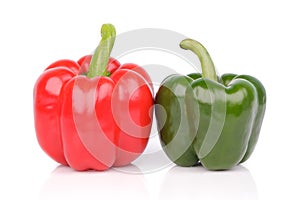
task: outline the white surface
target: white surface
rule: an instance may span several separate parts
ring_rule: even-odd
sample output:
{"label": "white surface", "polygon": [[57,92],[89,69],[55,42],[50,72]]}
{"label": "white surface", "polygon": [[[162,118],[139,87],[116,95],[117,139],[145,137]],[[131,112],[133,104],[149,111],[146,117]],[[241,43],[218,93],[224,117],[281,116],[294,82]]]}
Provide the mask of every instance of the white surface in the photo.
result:
{"label": "white surface", "polygon": [[[299,122],[300,102],[298,81],[300,61],[299,56],[300,36],[299,23],[300,15],[298,1],[287,0],[283,1],[222,1],[198,1],[197,5],[188,1],[177,3],[173,1],[107,1],[103,4],[96,1],[18,1],[1,1],[0,8],[1,35],[0,40],[1,69],[0,88],[1,93],[0,104],[0,146],[1,162],[0,167],[1,199],[100,199],[106,197],[129,199],[165,199],[170,196],[174,199],[182,199],[181,196],[204,199],[300,199],[299,184],[300,172],[299,151]],[[93,51],[99,39],[99,29],[102,23],[112,22],[120,33],[140,28],[163,28],[178,32],[201,41],[208,49],[220,74],[230,72],[253,75],[262,81],[266,88],[268,98],[266,115],[257,147],[249,161],[231,171],[214,173],[205,171],[201,167],[188,169],[170,166],[162,170],[142,175],[134,175],[112,170],[102,173],[96,172],[80,173],[59,166],[47,157],[37,144],[33,123],[32,102],[32,93],[34,82],[45,67],[54,61],[63,58],[76,59]]]}

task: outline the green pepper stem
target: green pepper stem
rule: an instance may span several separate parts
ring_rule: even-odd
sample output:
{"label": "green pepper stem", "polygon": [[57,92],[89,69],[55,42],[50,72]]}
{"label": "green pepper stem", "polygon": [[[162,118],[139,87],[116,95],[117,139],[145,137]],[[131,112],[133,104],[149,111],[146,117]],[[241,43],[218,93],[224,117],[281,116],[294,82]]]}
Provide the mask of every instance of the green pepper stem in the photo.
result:
{"label": "green pepper stem", "polygon": [[197,55],[200,61],[202,70],[202,77],[205,78],[215,81],[217,81],[217,77],[214,65],[212,60],[208,52],[204,46],[202,44],[195,40],[191,39],[186,39],[182,41],[181,40],[180,47],[186,50],[190,50]]}
{"label": "green pepper stem", "polygon": [[107,67],[111,51],[113,47],[115,40],[116,36],[116,32],[115,27],[111,24],[103,24],[101,28],[101,34],[102,38],[93,55],[91,61],[89,69],[87,75],[87,77],[92,78],[98,76],[108,76],[109,74],[107,71]]}

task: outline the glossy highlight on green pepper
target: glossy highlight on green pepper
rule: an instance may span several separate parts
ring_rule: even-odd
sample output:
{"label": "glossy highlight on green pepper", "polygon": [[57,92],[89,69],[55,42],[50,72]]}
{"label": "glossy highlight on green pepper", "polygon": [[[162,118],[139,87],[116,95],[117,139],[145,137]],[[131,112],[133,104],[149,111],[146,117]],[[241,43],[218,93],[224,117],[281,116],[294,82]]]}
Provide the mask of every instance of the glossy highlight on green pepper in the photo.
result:
{"label": "glossy highlight on green pepper", "polygon": [[253,77],[248,75],[225,74],[220,77],[217,76],[213,62],[209,54],[203,45],[196,41],[191,39],[185,39],[180,44],[181,48],[194,52],[198,57],[201,63],[202,73],[195,73],[185,76],[176,74],[168,77],[162,82],[156,95],[155,102],[158,105],[155,111],[161,144],[168,157],[176,164],[182,166],[193,166],[200,163],[206,168],[210,170],[224,170],[229,169],[247,160],[253,152],[258,139],[266,107],[266,92],[260,81]]}

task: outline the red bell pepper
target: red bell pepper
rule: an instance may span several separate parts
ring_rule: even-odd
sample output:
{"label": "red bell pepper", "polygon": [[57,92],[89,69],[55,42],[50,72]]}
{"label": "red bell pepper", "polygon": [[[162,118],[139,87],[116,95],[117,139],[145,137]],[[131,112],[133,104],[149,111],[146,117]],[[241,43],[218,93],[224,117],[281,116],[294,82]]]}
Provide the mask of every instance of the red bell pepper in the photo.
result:
{"label": "red bell pepper", "polygon": [[77,62],[69,60],[62,60],[55,62],[48,67],[37,80],[34,89],[34,112],[36,133],[39,144],[48,155],[56,161],[64,165],[68,165],[74,169],[81,171],[90,169],[99,170],[105,170],[113,166],[121,166],[129,164],[143,152],[147,144],[151,128],[152,120],[153,92],[150,78],[144,69],[135,64],[126,64],[122,65],[115,59],[109,57],[116,37],[115,28],[110,24],[104,24],[101,29],[102,38],[93,55],[84,56]]}

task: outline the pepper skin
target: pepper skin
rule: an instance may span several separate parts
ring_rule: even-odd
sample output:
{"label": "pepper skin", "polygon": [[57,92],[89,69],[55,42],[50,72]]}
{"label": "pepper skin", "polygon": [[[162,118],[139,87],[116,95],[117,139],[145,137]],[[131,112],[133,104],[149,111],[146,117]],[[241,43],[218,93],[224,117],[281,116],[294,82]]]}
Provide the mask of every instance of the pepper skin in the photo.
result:
{"label": "pepper skin", "polygon": [[48,66],[37,81],[34,88],[34,109],[35,125],[38,142],[44,151],[52,158],[63,165],[67,165],[78,171],[91,170],[105,170],[113,166],[121,166],[129,164],[143,152],[147,144],[151,128],[152,120],[153,92],[150,84],[151,80],[145,70],[135,64],[121,64],[115,59],[109,57],[115,38],[115,28],[110,24],[104,24],[101,29],[102,39],[94,54],[83,57],[76,62],[69,60],[60,60]]}
{"label": "pepper skin", "polygon": [[157,109],[155,111],[161,144],[168,157],[176,164],[182,166],[192,166],[200,163],[206,168],[210,170],[224,170],[229,169],[248,159],[252,153],[257,142],[265,111],[266,105],[266,93],[264,88],[260,81],[253,77],[248,75],[225,74],[217,78],[213,63],[205,47],[195,40],[187,39],[180,43],[181,48],[192,50],[200,59],[202,70],[202,74],[194,73],[186,76],[178,75],[172,75],[166,78],[162,83],[156,95],[155,101]]}

